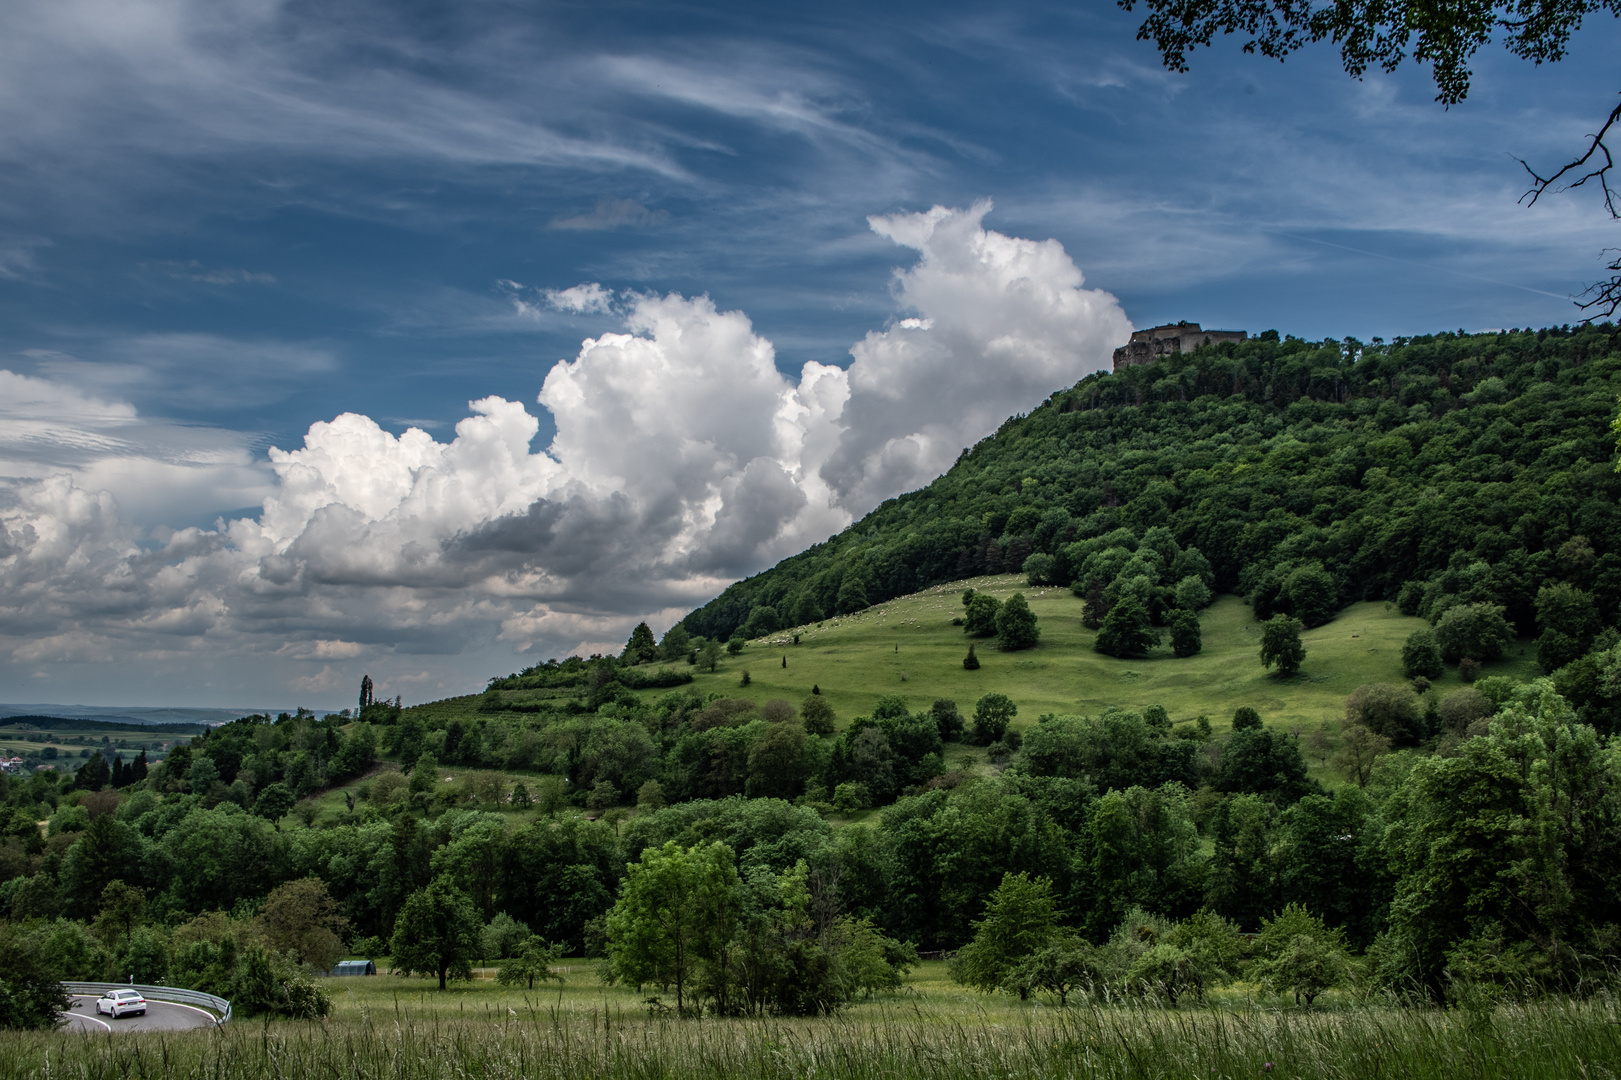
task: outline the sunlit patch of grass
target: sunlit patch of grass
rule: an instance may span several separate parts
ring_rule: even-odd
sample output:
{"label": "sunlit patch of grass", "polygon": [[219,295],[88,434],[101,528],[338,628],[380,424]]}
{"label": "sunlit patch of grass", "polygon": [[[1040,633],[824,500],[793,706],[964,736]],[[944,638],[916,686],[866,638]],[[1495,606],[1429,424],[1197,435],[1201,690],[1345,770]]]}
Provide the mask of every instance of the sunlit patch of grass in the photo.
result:
{"label": "sunlit patch of grass", "polygon": [[[1201,615],[1203,650],[1198,656],[1177,660],[1166,645],[1145,658],[1122,660],[1094,652],[1095,633],[1080,625],[1081,602],[1066,588],[1031,588],[1013,574],[943,585],[854,614],[778,633],[751,643],[741,656],[724,660],[716,673],[699,672],[693,688],[761,701],[781,697],[797,703],[816,685],[843,721],[869,713],[881,696],[898,693],[917,709],[940,697],[955,699],[966,716],[979,696],[992,692],[1006,693],[1020,708],[1015,728],[1031,726],[1042,713],[1095,713],[1113,706],[1137,709],[1162,704],[1176,722],[1207,714],[1218,733],[1226,729],[1237,706],[1254,706],[1268,725],[1303,734],[1324,724],[1337,734],[1348,694],[1361,684],[1404,681],[1400,653],[1407,636],[1427,623],[1380,601],[1351,604],[1334,621],[1303,633],[1308,656],[1299,676],[1280,680],[1263,668],[1258,657],[1261,627],[1241,598],[1223,595]],[[1030,652],[1001,653],[990,638],[975,641],[982,667],[968,672],[960,664],[971,641],[950,621],[961,614],[960,592],[968,586],[1004,598],[1023,591],[1041,622],[1041,646]],[[1536,673],[1529,646],[1516,642],[1507,658],[1488,672],[1530,678]],[[1432,694],[1447,694],[1462,685],[1454,671],[1436,681]],[[752,675],[748,688],[738,686],[743,669]]]}
{"label": "sunlit patch of grass", "polygon": [[[1178,723],[1206,714],[1218,734],[1226,730],[1237,706],[1254,706],[1268,725],[1304,736],[1321,727],[1329,739],[1317,754],[1307,751],[1313,774],[1331,785],[1339,781],[1324,769],[1324,758],[1337,744],[1347,696],[1360,684],[1404,681],[1399,651],[1409,634],[1427,623],[1380,601],[1352,604],[1326,625],[1304,632],[1307,658],[1299,676],[1280,680],[1263,668],[1259,659],[1260,626],[1243,600],[1226,594],[1201,614],[1203,652],[1178,660],[1165,645],[1143,659],[1119,660],[1093,651],[1096,634],[1080,625],[1082,602],[1065,587],[1030,588],[1019,575],[1000,575],[942,585],[853,614],[779,632],[749,643],[742,655],[724,658],[715,672],[672,665],[695,674],[692,692],[746,698],[762,703],[780,697],[797,705],[816,687],[834,708],[841,726],[871,711],[881,697],[897,693],[915,709],[925,709],[937,698],[953,698],[967,717],[980,697],[991,692],[1007,694],[1020,708],[1014,729],[1029,727],[1044,713],[1096,713],[1112,706],[1139,709],[1160,703]],[[1022,591],[1039,618],[1043,639],[1036,650],[1002,654],[991,639],[973,640],[982,667],[970,672],[961,666],[971,640],[950,621],[962,614],[961,590],[971,587],[1003,599]],[[475,695],[418,706],[424,720],[477,719],[480,697]],[[1513,642],[1507,658],[1486,672],[1528,679],[1537,673],[1529,644]],[[1431,696],[1448,694],[1462,685],[1454,671],[1435,681]],[[970,772],[985,771],[987,763],[977,757],[966,763]],[[639,695],[650,702],[665,692],[649,690]]]}

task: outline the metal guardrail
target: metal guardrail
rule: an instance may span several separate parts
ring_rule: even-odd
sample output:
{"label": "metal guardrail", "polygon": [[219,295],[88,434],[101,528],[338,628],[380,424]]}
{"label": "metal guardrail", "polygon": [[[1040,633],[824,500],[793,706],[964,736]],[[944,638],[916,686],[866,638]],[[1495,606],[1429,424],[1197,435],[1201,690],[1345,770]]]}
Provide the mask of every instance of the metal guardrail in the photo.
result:
{"label": "metal guardrail", "polygon": [[209,1010],[217,1014],[216,1025],[223,1025],[231,1020],[231,1001],[213,995],[181,988],[124,983],[80,982],[63,981],[62,987],[71,994],[94,994],[99,996],[109,990],[122,989],[133,989],[141,992],[146,998],[190,1005]]}

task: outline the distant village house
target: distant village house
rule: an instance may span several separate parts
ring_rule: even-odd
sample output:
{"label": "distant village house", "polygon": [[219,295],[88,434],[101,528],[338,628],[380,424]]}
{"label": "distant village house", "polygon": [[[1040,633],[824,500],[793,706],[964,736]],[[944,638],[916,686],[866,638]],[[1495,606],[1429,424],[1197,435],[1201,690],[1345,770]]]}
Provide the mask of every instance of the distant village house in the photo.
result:
{"label": "distant village house", "polygon": [[1113,365],[1115,372],[1127,367],[1154,363],[1169,354],[1188,352],[1203,346],[1229,342],[1241,342],[1247,339],[1246,331],[1205,330],[1197,323],[1184,321],[1134,332],[1126,345],[1113,351]]}

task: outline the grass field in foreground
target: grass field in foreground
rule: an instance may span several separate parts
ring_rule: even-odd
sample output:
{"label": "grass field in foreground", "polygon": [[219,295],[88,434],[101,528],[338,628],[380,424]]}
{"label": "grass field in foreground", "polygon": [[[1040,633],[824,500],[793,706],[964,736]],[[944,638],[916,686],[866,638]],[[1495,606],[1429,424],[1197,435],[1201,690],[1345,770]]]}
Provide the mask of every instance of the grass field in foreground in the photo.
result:
{"label": "grass field in foreground", "polygon": [[1313,1009],[1096,1005],[1023,1010],[1005,1018],[942,1015],[905,999],[831,1018],[800,1020],[679,1020],[649,1017],[643,1010],[600,1007],[578,1013],[537,1000],[526,1006],[427,1012],[392,1008],[323,1023],[238,1021],[218,1030],[160,1034],[0,1033],[0,1075],[73,1080],[204,1078],[211,1080],[324,1080],[337,1076],[381,1080],[505,1080],[518,1077],[572,1080],[1041,1080],[1154,1078],[1384,1080],[1612,1077],[1621,1055],[1621,1016],[1612,1000],[1581,1002],[1552,1001],[1485,1011],[1399,1009],[1381,1003]]}
{"label": "grass field in foreground", "polygon": [[[540,1007],[581,1015],[594,1011],[637,1011],[655,990],[601,983],[592,960],[570,957],[552,969],[564,978],[531,989],[504,987],[494,981],[495,968],[477,969],[472,982],[454,982],[441,992],[433,979],[388,975],[324,980],[321,985],[332,995],[335,1019],[354,1018],[402,1009],[415,1014],[453,1016],[486,1011]],[[900,993],[851,1007],[850,1016],[877,1016],[902,1004],[924,1008],[939,1018],[991,1018],[1007,1022],[1032,1009],[1046,1007],[1036,1002],[1022,1004],[1011,997],[982,995],[950,980],[944,961],[923,961],[910,972]],[[386,961],[378,960],[379,970],[387,970]],[[674,1002],[673,992],[663,996]]]}

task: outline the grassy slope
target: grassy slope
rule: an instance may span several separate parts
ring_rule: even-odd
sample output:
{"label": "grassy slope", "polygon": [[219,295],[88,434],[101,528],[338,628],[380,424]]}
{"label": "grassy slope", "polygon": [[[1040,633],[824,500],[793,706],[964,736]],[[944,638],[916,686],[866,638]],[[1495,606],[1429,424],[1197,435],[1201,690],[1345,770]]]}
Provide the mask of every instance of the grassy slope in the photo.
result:
{"label": "grassy slope", "polygon": [[[1203,653],[1177,660],[1166,645],[1143,660],[1120,660],[1092,651],[1096,634],[1080,625],[1081,601],[1064,588],[1026,588],[1019,576],[1003,575],[938,587],[855,614],[799,629],[801,644],[791,645],[793,630],[754,641],[740,657],[727,659],[716,674],[699,673],[694,689],[764,700],[783,696],[797,703],[817,684],[842,720],[869,712],[880,696],[900,693],[916,710],[938,697],[953,698],[966,715],[981,694],[1004,692],[1020,706],[1018,726],[1032,724],[1041,713],[1094,713],[1111,706],[1134,707],[1163,704],[1176,721],[1206,713],[1220,730],[1239,705],[1255,706],[1268,724],[1307,728],[1343,716],[1345,697],[1360,684],[1403,681],[1399,650],[1409,633],[1427,624],[1384,603],[1353,604],[1331,623],[1304,633],[1307,657],[1299,676],[1284,681],[1266,673],[1259,661],[1260,626],[1240,599],[1223,595],[1202,617]],[[981,669],[967,672],[960,664],[970,639],[949,621],[961,614],[960,591],[970,586],[1004,598],[1023,591],[1040,621],[1043,644],[1033,651],[997,652],[993,640],[977,640]],[[1488,671],[1528,678],[1535,672],[1528,645],[1515,644],[1508,659]],[[1462,685],[1451,672],[1432,691],[1444,694]],[[744,668],[753,676],[749,688],[737,685]]]}
{"label": "grassy slope", "polygon": [[[1243,704],[1257,708],[1267,724],[1304,734],[1321,725],[1336,736],[1347,696],[1360,684],[1403,681],[1399,650],[1409,633],[1427,624],[1379,601],[1353,604],[1328,624],[1304,633],[1307,656],[1300,675],[1284,681],[1269,674],[1258,661],[1261,626],[1239,598],[1223,595],[1202,616],[1203,653],[1177,660],[1165,645],[1143,660],[1120,660],[1092,651],[1096,633],[1080,625],[1081,601],[1064,588],[1030,589],[1019,575],[1001,575],[940,586],[854,614],[756,639],[739,657],[726,657],[715,673],[699,671],[690,690],[763,701],[781,697],[798,704],[816,684],[835,710],[841,727],[853,717],[869,713],[882,695],[901,694],[913,709],[925,709],[937,696],[955,699],[966,718],[980,696],[994,691],[1009,695],[1020,708],[1015,727],[1031,726],[1042,713],[1095,713],[1111,706],[1137,708],[1162,703],[1176,722],[1207,714],[1218,732],[1226,729],[1234,710]],[[1036,650],[1002,654],[990,639],[976,641],[982,666],[975,672],[961,667],[970,640],[950,621],[961,614],[960,590],[970,586],[1004,598],[1023,591],[1040,621],[1043,642]],[[477,718],[478,695],[470,695],[414,707],[424,719]],[[1488,668],[1488,673],[1530,678],[1536,673],[1530,646],[1516,642],[1503,662]],[[1451,671],[1430,692],[1445,695],[1462,685]],[[749,687],[739,686],[745,669],[752,675]],[[664,691],[645,691],[650,700]]]}

